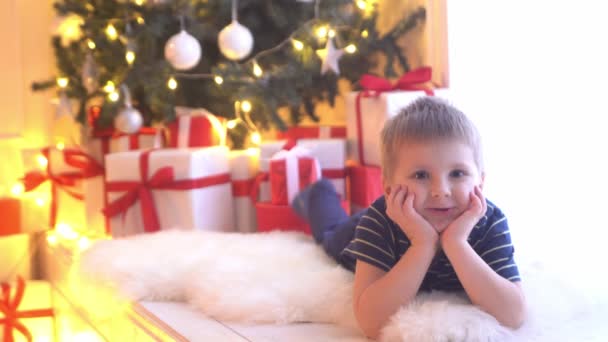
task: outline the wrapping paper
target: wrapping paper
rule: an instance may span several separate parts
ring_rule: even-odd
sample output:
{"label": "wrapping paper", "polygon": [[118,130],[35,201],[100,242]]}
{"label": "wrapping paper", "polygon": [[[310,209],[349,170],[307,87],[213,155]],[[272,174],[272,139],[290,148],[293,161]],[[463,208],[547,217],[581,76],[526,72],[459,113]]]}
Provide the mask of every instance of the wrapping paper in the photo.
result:
{"label": "wrapping paper", "polygon": [[349,183],[351,206],[352,212],[355,213],[367,208],[378,198],[383,195],[381,169],[377,167],[354,165],[348,167],[349,179]]}
{"label": "wrapping paper", "polygon": [[289,150],[282,150],[273,156],[270,162],[269,171],[269,177],[271,189],[271,203],[277,205],[288,205],[300,190],[320,179],[321,175],[321,171],[318,161],[310,155],[309,151],[299,146],[296,146]]}
{"label": "wrapping paper", "polygon": [[250,198],[250,194],[254,185],[255,178],[259,170],[259,161],[260,149],[249,149],[247,150],[236,150],[230,151],[229,157],[232,182],[232,193],[234,200],[234,209],[235,225],[236,231],[245,233],[248,232],[253,232],[257,230],[257,223],[255,207]]}
{"label": "wrapping paper", "polygon": [[[234,214],[228,152],[227,147],[219,146],[199,149],[165,149],[150,151],[147,157],[148,174],[142,177],[143,164],[145,159],[142,155],[149,152],[133,151],[111,154],[106,157],[106,189],[109,193],[109,204],[104,211],[109,216],[112,235],[118,237],[153,231],[157,229],[194,229],[218,231],[234,231]],[[176,190],[173,186],[162,180],[171,173],[174,180],[169,183],[208,181],[212,184],[200,188]],[[137,197],[124,211],[117,214],[110,211],[116,204],[130,196]],[[156,218],[159,227],[154,227],[147,218]],[[115,191],[122,184],[130,191]],[[141,194],[149,190],[149,195]]]}
{"label": "wrapping paper", "polygon": [[302,147],[309,151],[310,155],[314,157],[318,160],[321,170],[322,177],[331,180],[336,190],[342,199],[346,199],[346,178],[347,174],[346,167],[346,141],[343,139],[302,139],[297,141],[297,146]]}
{"label": "wrapping paper", "polygon": [[225,119],[216,116],[204,109],[194,109],[182,107],[176,107],[177,119],[168,125],[170,136],[170,147],[184,148],[191,147],[204,147],[220,145],[225,145],[226,134]]}

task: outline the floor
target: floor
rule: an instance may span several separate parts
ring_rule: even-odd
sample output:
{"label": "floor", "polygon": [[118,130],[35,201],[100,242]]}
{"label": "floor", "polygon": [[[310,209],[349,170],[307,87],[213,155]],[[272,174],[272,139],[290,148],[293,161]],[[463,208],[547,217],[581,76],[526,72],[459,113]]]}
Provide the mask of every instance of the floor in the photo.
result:
{"label": "floor", "polygon": [[369,341],[356,330],[327,324],[308,323],[284,325],[252,325],[221,322],[206,316],[182,303],[154,302],[140,302],[141,306],[148,312],[169,326],[180,336],[179,340],[196,341],[217,341],[236,342],[251,341],[255,342],[282,341],[298,342],[319,341],[361,342]]}

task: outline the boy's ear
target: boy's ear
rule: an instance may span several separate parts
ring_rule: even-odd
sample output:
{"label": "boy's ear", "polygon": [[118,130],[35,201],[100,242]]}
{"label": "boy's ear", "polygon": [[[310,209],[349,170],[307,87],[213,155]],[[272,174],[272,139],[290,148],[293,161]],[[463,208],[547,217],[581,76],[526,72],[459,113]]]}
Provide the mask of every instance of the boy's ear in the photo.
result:
{"label": "boy's ear", "polygon": [[386,196],[390,195],[391,189],[391,187],[389,183],[387,182],[386,181],[384,177],[382,177],[381,182],[382,180],[382,184],[384,191],[384,192]]}

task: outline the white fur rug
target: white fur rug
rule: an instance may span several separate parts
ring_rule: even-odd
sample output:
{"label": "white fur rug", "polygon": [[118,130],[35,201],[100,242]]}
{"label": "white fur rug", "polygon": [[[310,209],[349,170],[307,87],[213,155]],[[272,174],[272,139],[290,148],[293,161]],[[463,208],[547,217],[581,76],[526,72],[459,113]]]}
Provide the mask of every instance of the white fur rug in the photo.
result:
{"label": "white fur rug", "polygon": [[[99,291],[92,292],[91,284],[122,294],[129,300],[152,300],[187,301],[208,315],[220,320],[253,323],[323,322],[356,327],[351,300],[353,275],[336,264],[309,237],[296,233],[234,234],[175,230],[117,240],[100,241],[83,254],[72,275],[80,281],[71,281],[83,302],[93,299],[99,301]],[[590,330],[599,327],[584,325],[603,313],[608,313],[599,302],[593,301],[544,269],[540,263],[523,263],[519,260],[529,307],[529,316],[525,325],[517,331],[512,331],[499,325],[493,317],[471,305],[464,296],[436,292],[421,295],[412,303],[395,314],[384,329],[381,341],[561,341],[564,336],[577,336],[584,331],[591,337],[597,336]]]}

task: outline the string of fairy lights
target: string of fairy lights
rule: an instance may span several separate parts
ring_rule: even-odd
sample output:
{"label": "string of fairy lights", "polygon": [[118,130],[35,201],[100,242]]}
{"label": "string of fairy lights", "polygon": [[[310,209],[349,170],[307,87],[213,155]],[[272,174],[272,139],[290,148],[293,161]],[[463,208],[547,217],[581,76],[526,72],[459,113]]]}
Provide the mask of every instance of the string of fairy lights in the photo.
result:
{"label": "string of fairy lights", "polygon": [[[297,38],[303,29],[312,27],[315,35],[319,41],[327,41],[329,47],[329,42],[333,39],[339,39],[338,31],[344,28],[339,26],[333,27],[320,21],[319,8],[321,0],[314,0],[314,17],[303,24],[282,41],[273,47],[260,51],[253,56],[245,58],[249,53],[253,42],[248,47],[247,34],[251,35],[244,26],[238,24],[236,14],[237,0],[232,0],[232,16],[233,22],[222,31],[226,31],[231,30],[228,34],[241,35],[238,38],[244,41],[245,47],[222,47],[222,32],[217,42],[225,56],[234,61],[242,60],[238,64],[251,71],[251,76],[243,80],[252,82],[267,76],[258,61],[268,55],[280,50],[290,44],[295,51],[304,51],[305,43]],[[131,21],[141,25],[145,25],[145,18],[138,13],[132,13],[122,18],[101,19],[108,21],[104,31],[105,35],[109,41],[121,40],[125,46],[124,58],[129,66],[133,65],[137,57],[135,42],[131,39],[122,37],[114,23],[125,21],[125,36],[129,37],[132,29]],[[253,106],[247,99],[235,100],[235,119],[229,120],[226,124],[226,129],[232,129],[243,123],[251,133],[251,141],[258,146],[261,141],[261,136],[257,128],[249,116]],[[210,73],[188,73],[180,71],[187,69],[168,58],[166,45],[165,47],[165,56],[176,70],[166,81],[167,88],[171,91],[175,91],[179,86],[178,79],[211,79],[220,87],[225,81],[222,75]],[[121,86],[109,79],[102,87],[109,101],[117,103],[121,98],[120,90]],[[375,8],[375,0],[353,0],[356,7],[366,15],[370,15]],[[177,37],[186,33],[184,26],[184,18],[180,16],[181,31],[168,41],[167,45],[175,38],[180,38],[179,43],[186,44],[200,44],[192,37]],[[357,52],[356,41],[348,44],[339,44],[344,47],[340,50],[351,55]],[[65,89],[69,84],[69,78],[59,76],[56,80],[57,85],[60,89]],[[324,49],[316,50],[318,56],[323,60],[337,57],[328,55],[328,46]],[[186,61],[186,64],[196,66],[200,57],[200,45],[198,45],[199,56],[189,56],[190,61]],[[98,46],[92,38],[83,39],[90,50],[95,50]],[[64,34],[75,34],[73,25],[67,25]],[[136,6],[146,6],[146,0],[131,0]],[[368,30],[363,30],[360,34],[361,39],[368,38]]]}

